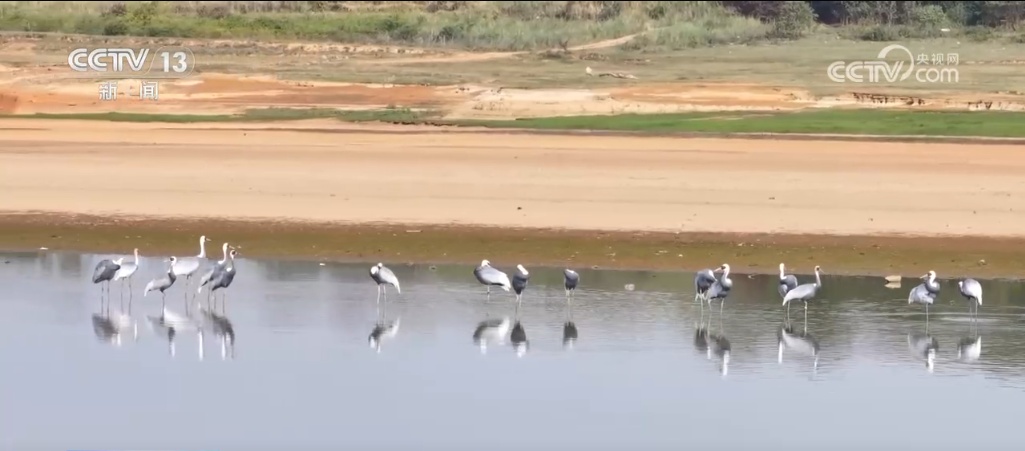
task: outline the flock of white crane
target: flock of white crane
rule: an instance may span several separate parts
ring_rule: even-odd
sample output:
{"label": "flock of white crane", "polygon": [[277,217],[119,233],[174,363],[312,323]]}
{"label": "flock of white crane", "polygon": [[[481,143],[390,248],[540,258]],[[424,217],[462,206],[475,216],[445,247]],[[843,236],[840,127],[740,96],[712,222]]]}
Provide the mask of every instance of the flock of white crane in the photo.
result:
{"label": "flock of white crane", "polygon": [[[202,235],[199,240],[200,252],[195,256],[181,257],[171,256],[163,263],[169,263],[167,272],[149,281],[142,292],[144,297],[153,291],[160,291],[162,299],[162,315],[166,308],[166,292],[181,277],[185,276],[185,308],[188,313],[189,302],[188,291],[192,277],[209,262],[206,253],[206,243],[212,241]],[[238,253],[236,249],[225,242],[222,247],[224,257],[208,267],[199,280],[199,284],[196,294],[201,293],[204,287],[208,287],[209,293],[213,294],[220,289],[226,289],[231,285],[236,273],[234,260]],[[95,267],[92,279],[93,284],[106,283],[106,291],[109,304],[109,285],[111,281],[119,281],[122,285],[122,303],[124,283],[127,283],[131,293],[131,281],[140,266],[137,247],[134,251],[134,260],[126,263],[123,257],[114,260],[108,259],[101,260]],[[101,284],[101,304],[103,300],[103,288]],[[216,303],[215,295],[212,302]]]}
{"label": "flock of white crane", "polygon": [[[153,291],[160,291],[162,298],[162,313],[165,309],[165,293],[180,277],[185,276],[185,306],[187,314],[189,305],[188,288],[192,277],[208,263],[205,243],[211,241],[203,235],[200,239],[200,252],[196,256],[180,257],[171,256],[165,261],[169,265],[166,273],[151,280],[142,292],[144,296]],[[694,281],[695,294],[694,301],[711,305],[718,300],[720,304],[720,315],[734,282],[729,278],[730,265],[725,263],[714,270],[706,269],[697,272]],[[517,305],[521,304],[523,291],[527,288],[530,274],[523,265],[518,265],[512,276],[492,266],[488,260],[482,260],[481,264],[474,269],[473,273],[478,282],[486,287],[489,300],[492,286],[515,292]],[[804,319],[807,324],[808,303],[815,298],[822,286],[820,266],[814,268],[815,282],[800,284],[794,275],[785,273],[785,265],[780,263],[778,289],[789,317],[790,304],[801,301],[804,305]],[[236,273],[234,262],[238,250],[224,242],[222,249],[225,257],[210,265],[199,279],[199,286],[196,293],[201,293],[204,287],[208,287],[216,305],[215,291],[228,288],[232,282]],[[124,257],[113,260],[105,259],[97,264],[92,279],[93,283],[107,283],[106,291],[109,299],[109,282],[121,280],[123,301],[123,284],[127,282],[131,291],[131,279],[139,267],[138,249],[134,250],[135,259],[131,262],[124,262]],[[925,305],[927,322],[929,306],[933,304],[940,291],[935,272],[931,270],[921,277],[924,282],[911,289],[908,298],[908,304],[916,303]],[[378,305],[383,295],[387,301],[387,285],[391,285],[397,292],[401,293],[400,281],[393,271],[381,262],[370,267],[369,275],[378,288]],[[966,278],[958,282],[959,290],[975,313],[982,302],[982,287],[976,279]],[[571,299],[580,281],[579,273],[571,269],[563,269],[564,283],[567,300]]]}

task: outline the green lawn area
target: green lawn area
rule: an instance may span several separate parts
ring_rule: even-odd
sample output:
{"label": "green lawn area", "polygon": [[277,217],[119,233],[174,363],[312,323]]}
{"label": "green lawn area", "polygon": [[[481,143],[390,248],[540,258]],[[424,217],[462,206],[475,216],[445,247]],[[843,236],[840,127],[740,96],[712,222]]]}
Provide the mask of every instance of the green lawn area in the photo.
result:
{"label": "green lawn area", "polygon": [[417,111],[401,108],[359,111],[324,109],[267,108],[250,110],[243,114],[219,115],[110,113],[7,115],[0,118],[35,118],[178,123],[280,121],[326,118],[349,122],[426,123],[455,126],[474,126],[501,129],[568,130],[595,130],[661,133],[690,132],[721,134],[736,133],[771,133],[932,136],[1025,137],[1025,113],[988,111],[966,112],[855,110],[820,110],[796,112],[715,112],[660,114],[637,114],[532,118],[512,120],[440,120],[433,111]]}
{"label": "green lawn area", "polygon": [[221,114],[217,115],[191,114],[163,114],[110,112],[106,113],[74,113],[56,114],[40,113],[29,115],[0,115],[0,118],[61,119],[86,120],[96,120],[117,122],[204,123],[227,122],[266,122],[332,118],[344,121],[357,122],[377,121],[384,122],[416,122],[428,117],[430,113],[401,108],[374,110],[339,110],[327,108],[266,108],[262,109],[251,109],[242,114]]}
{"label": "green lawn area", "polygon": [[742,113],[715,112],[705,113],[637,114],[533,118],[513,120],[459,120],[458,125],[470,125],[494,128],[513,128],[547,130],[596,130],[666,132],[753,133],[854,134],[885,135],[1025,137],[1025,113],[984,111],[975,112],[889,111],[863,109],[859,110],[821,110],[796,112]]}

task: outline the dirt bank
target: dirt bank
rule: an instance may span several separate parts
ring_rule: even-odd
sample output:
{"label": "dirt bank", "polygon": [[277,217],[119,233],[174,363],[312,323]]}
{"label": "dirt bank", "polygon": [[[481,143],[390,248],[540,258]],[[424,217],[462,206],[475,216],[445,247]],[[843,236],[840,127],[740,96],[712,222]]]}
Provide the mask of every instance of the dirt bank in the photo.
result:
{"label": "dirt bank", "polygon": [[[538,263],[567,261],[572,252],[584,252],[578,261],[587,265],[641,267],[711,265],[726,257],[746,259],[742,234],[788,235],[739,266],[770,268],[789,252],[858,272],[944,264],[951,270],[981,269],[1007,275],[1015,271],[1011,256],[1024,249],[1025,187],[1020,176],[1025,170],[1022,146],[989,144],[966,161],[966,145],[946,144],[515,135],[431,132],[430,128],[415,128],[416,133],[363,132],[364,127],[325,121],[289,124],[289,131],[273,130],[274,124],[142,124],[20,119],[4,121],[0,147],[0,211],[94,215],[123,218],[162,218],[144,227],[161,225],[184,234],[200,234],[206,226],[218,230],[230,241],[240,234],[266,248],[271,255],[352,256],[385,256],[436,259],[479,260],[481,251],[458,245],[463,232],[448,226],[472,226],[477,244],[496,239],[494,251]],[[6,247],[54,247],[81,237],[73,247],[91,248],[89,242],[135,247],[117,227],[84,228],[63,216],[47,219],[47,230],[30,235],[18,216],[7,216]],[[362,235],[394,234],[393,245],[364,243],[305,250],[285,244],[284,231],[302,236],[307,226],[319,231],[303,242],[341,243]],[[446,226],[438,236],[357,226],[401,223],[400,230]],[[524,231],[496,232],[494,228],[575,230],[538,236]],[[988,247],[969,252],[971,237],[991,237]],[[605,250],[596,237],[604,233],[617,245]],[[869,235],[918,235],[920,239],[873,238]],[[797,235],[851,235],[847,237],[797,239]],[[260,238],[257,232],[271,223],[275,234]],[[55,227],[64,241],[42,239]]]}

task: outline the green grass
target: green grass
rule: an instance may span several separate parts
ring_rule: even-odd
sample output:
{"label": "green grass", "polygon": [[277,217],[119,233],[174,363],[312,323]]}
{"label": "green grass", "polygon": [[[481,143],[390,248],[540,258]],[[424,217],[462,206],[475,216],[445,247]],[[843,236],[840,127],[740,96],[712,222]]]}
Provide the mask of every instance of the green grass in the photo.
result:
{"label": "green grass", "polygon": [[326,118],[350,122],[431,123],[440,125],[471,126],[506,129],[557,130],[598,130],[661,133],[687,132],[723,134],[742,133],[889,135],[967,137],[1025,137],[1025,112],[991,112],[890,111],[871,109],[847,110],[820,110],[795,112],[733,113],[719,112],[697,113],[639,114],[551,117],[510,120],[441,120],[434,111],[417,111],[401,108],[359,111],[349,110],[269,108],[251,110],[235,115],[107,113],[5,115],[0,118],[29,118],[95,120],[127,122],[202,123],[231,122],[268,122]]}
{"label": "green grass", "polygon": [[749,39],[766,38],[769,28],[755,19],[742,17],[717,4],[704,2],[577,2],[583,9],[574,10],[563,2],[467,2],[467,6],[449,11],[399,5],[384,8],[359,8],[349,11],[317,11],[311,7],[315,2],[277,2],[303,4],[307,6],[285,9],[263,8],[244,8],[224,2],[126,2],[125,6],[112,2],[16,2],[0,2],[0,30],[13,31],[75,33],[88,35],[236,39],[331,41],[353,43],[384,43],[436,47],[454,47],[477,50],[525,50],[577,45],[637,33],[650,28],[680,28],[651,41],[660,45],[705,43],[724,44],[736,42],[734,35]]}
{"label": "green grass", "polygon": [[50,119],[94,120],[118,122],[159,123],[207,123],[230,122],[263,122],[286,121],[331,118],[351,122],[395,122],[406,123],[423,121],[432,117],[433,113],[428,111],[418,111],[402,108],[391,108],[376,110],[339,110],[324,108],[268,108],[247,110],[244,114],[228,115],[178,114],[122,113],[118,112],[96,113],[72,113],[60,114],[38,113],[30,115],[0,115],[0,118],[27,118]]}
{"label": "green grass", "polygon": [[773,113],[689,113],[667,114],[627,114],[621,115],[553,117],[512,120],[460,120],[457,124],[500,128],[512,128],[546,130],[599,130],[653,132],[770,133],[954,136],[1025,137],[1025,113],[1011,112],[950,112],[886,111],[871,109],[853,110],[825,110]]}

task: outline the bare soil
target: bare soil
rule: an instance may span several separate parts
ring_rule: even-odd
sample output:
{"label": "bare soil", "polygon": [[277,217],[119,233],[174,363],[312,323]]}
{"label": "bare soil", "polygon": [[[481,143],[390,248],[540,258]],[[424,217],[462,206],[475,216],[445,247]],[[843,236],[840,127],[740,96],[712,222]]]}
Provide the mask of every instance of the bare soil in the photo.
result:
{"label": "bare soil", "polygon": [[[0,243],[8,247],[93,248],[99,243],[126,249],[138,246],[144,253],[166,250],[155,236],[173,235],[187,247],[203,229],[228,241],[248,241],[256,254],[478,261],[492,252],[526,261],[629,267],[705,267],[735,258],[735,267],[773,270],[780,259],[866,272],[939,269],[1004,274],[1025,268],[1015,256],[1025,249],[1025,153],[1025,146],[1014,144],[905,143],[793,140],[553,135],[480,131],[445,133],[430,127],[346,124],[325,120],[288,123],[204,124],[109,123],[73,120],[5,119],[0,123]],[[114,102],[99,101],[96,82],[66,80],[59,62],[0,66],[0,114],[101,112],[226,113],[271,106],[379,108],[387,105],[445,109],[454,117],[515,117],[565,114],[809,107],[826,100],[780,87],[716,83],[628,84],[610,89],[521,90],[487,86],[374,85],[283,80],[270,75],[201,73],[187,80],[161,82],[159,102],[123,96]],[[32,43],[6,46],[5,52],[35,52]],[[138,81],[121,81],[125,93],[138,87]],[[432,57],[428,52],[409,52],[401,58]],[[345,240],[363,235],[392,241]]]}

